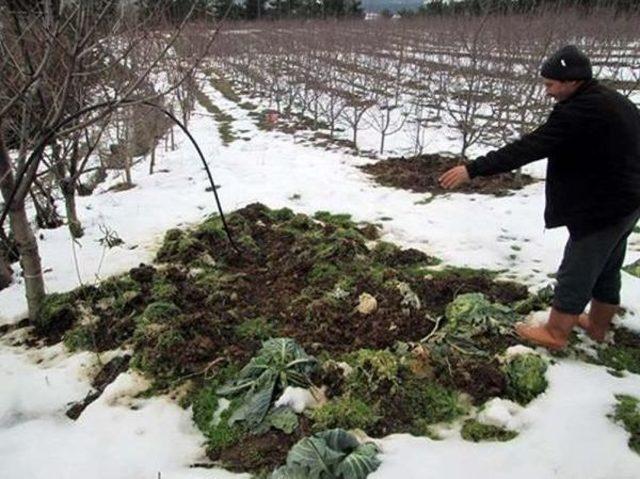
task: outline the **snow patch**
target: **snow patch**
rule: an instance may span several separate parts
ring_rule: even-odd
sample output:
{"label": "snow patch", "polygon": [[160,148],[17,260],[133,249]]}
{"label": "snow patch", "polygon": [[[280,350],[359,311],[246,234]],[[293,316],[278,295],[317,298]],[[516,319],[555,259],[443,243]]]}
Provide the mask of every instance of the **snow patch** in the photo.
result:
{"label": "snow patch", "polygon": [[526,420],[522,417],[523,407],[512,401],[499,398],[494,398],[486,403],[482,411],[478,414],[477,418],[478,422],[488,425],[499,427],[505,429],[519,431],[526,425]]}
{"label": "snow patch", "polygon": [[305,409],[317,407],[319,404],[318,398],[308,389],[297,387],[288,386],[280,397],[275,403],[275,407],[289,407],[297,413],[302,413]]}

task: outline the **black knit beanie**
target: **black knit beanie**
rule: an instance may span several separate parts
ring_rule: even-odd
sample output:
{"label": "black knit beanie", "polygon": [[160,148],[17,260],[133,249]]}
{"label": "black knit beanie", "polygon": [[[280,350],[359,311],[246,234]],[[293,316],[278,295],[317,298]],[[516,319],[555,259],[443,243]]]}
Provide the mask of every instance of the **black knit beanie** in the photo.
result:
{"label": "black knit beanie", "polygon": [[541,68],[541,76],[548,79],[564,81],[581,80],[590,80],[593,76],[591,64],[589,58],[575,46],[571,45],[567,45],[560,49],[544,62]]}

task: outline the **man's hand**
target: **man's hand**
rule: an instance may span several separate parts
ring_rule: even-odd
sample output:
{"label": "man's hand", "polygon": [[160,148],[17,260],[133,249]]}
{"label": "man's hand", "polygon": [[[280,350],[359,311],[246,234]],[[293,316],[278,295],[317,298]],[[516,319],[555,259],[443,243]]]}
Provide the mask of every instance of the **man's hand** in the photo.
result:
{"label": "man's hand", "polygon": [[450,169],[443,174],[439,179],[440,186],[446,189],[451,189],[456,188],[470,181],[470,177],[467,170],[466,166],[457,166]]}

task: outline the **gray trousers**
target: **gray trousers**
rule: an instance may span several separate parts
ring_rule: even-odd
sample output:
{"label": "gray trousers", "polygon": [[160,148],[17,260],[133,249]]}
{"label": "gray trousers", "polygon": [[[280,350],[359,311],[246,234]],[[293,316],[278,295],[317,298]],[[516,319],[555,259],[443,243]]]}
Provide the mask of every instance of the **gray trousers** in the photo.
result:
{"label": "gray trousers", "polygon": [[554,291],[553,307],[564,313],[571,314],[582,314],[586,306],[592,298],[604,303],[615,305],[620,304],[621,272],[626,252],[627,240],[640,216],[640,208],[614,224],[585,235],[570,235],[564,250],[563,258],[557,274],[557,284]]}

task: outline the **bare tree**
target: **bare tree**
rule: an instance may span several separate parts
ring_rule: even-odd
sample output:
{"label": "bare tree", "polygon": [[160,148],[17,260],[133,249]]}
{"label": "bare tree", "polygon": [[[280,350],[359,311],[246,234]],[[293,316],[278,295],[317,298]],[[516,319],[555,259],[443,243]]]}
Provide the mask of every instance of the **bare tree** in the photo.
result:
{"label": "bare tree", "polygon": [[[12,233],[15,237],[25,282],[30,320],[35,321],[45,293],[44,283],[37,243],[26,214],[25,199],[43,162],[44,154],[58,139],[70,137],[108,118],[117,109],[155,100],[174,90],[176,85],[168,85],[161,92],[149,93],[145,83],[161,66],[161,60],[171,54],[173,45],[183,32],[186,21],[168,31],[160,28],[153,14],[143,21],[131,3],[124,12],[121,2],[114,0],[100,0],[81,2],[62,2],[44,0],[35,6],[18,1],[0,6],[0,85],[0,119],[13,152],[7,150],[4,137],[0,143],[0,187],[6,205],[0,218],[0,227],[8,214]],[[134,67],[135,75],[122,75],[122,70]],[[191,74],[197,62],[184,75]],[[153,54],[149,55],[149,45],[153,46]],[[203,46],[213,41],[214,34]]]}
{"label": "bare tree", "polygon": [[340,83],[335,70],[331,69],[328,74],[325,86],[320,89],[322,93],[318,102],[318,107],[323,119],[327,124],[330,132],[330,137],[333,138],[337,127],[338,122],[347,106],[347,94],[340,87]]}
{"label": "bare tree", "polygon": [[460,56],[457,60],[457,65],[452,72],[443,74],[454,77],[440,83],[445,86],[446,106],[447,111],[452,120],[454,125],[460,133],[462,142],[460,153],[462,157],[466,158],[468,148],[479,141],[490,123],[491,119],[485,112],[485,117],[481,118],[482,111],[490,97],[488,90],[494,83],[485,77],[487,67],[485,58],[489,45],[481,43],[481,35],[485,27],[487,17],[484,17],[471,33],[460,30],[460,35],[462,39]]}

